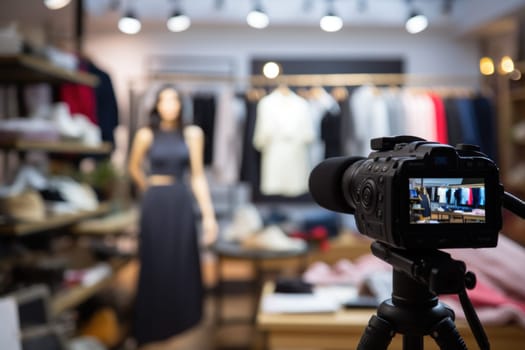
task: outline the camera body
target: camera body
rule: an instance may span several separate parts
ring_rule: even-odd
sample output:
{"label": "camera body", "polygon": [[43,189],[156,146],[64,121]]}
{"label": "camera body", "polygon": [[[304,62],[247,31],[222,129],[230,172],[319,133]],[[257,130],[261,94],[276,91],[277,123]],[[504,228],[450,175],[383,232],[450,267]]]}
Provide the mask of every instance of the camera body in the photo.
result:
{"label": "camera body", "polygon": [[396,247],[407,249],[466,248],[493,247],[497,245],[497,238],[502,225],[501,203],[503,194],[503,187],[499,181],[499,171],[495,163],[479,150],[478,146],[466,145],[453,146],[438,143],[411,136],[382,137],[371,141],[373,152],[366,158],[355,162],[345,170],[342,180],[343,194],[347,203],[355,209],[355,217],[359,232],[363,234]]}

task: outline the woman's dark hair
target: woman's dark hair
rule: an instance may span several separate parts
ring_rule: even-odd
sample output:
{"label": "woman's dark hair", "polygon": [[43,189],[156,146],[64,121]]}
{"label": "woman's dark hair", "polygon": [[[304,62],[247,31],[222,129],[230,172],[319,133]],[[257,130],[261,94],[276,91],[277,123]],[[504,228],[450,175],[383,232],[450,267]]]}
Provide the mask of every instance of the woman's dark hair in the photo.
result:
{"label": "woman's dark hair", "polygon": [[184,109],[183,100],[180,92],[174,85],[170,84],[163,84],[157,91],[153,107],[150,113],[149,123],[149,127],[154,131],[159,130],[160,126],[161,118],[157,108],[158,103],[160,98],[160,94],[165,90],[170,89],[176,91],[178,96],[180,105],[180,109],[178,119],[178,126],[177,130],[182,133],[183,126],[184,128],[182,114]]}

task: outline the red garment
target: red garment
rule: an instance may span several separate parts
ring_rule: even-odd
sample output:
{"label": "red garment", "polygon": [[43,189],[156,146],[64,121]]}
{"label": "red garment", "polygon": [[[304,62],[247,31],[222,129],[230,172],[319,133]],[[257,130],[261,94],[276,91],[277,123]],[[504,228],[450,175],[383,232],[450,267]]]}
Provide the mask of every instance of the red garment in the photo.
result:
{"label": "red garment", "polygon": [[481,282],[477,282],[476,287],[472,290],[467,290],[470,299],[474,307],[497,307],[503,305],[513,305],[523,313],[525,313],[525,302],[513,299],[501,292]]}
{"label": "red garment", "polygon": [[326,228],[321,226],[317,226],[306,232],[299,231],[290,233],[290,237],[296,238],[300,238],[306,241],[311,242],[316,242],[320,251],[326,251],[330,248],[330,244],[328,238],[328,232]]}
{"label": "red garment", "polygon": [[[98,120],[96,112],[97,108],[96,101],[95,89],[87,85],[71,83],[65,83],[60,86],[59,96],[60,100],[68,104],[71,114],[79,113],[87,117],[93,124],[98,125]],[[82,68],[85,64],[80,64],[80,70],[86,70]]]}
{"label": "red garment", "polygon": [[437,141],[441,143],[448,144],[448,139],[447,124],[444,104],[442,98],[438,95],[434,93],[430,93],[429,95],[431,98],[434,105],[435,114],[437,131]]}

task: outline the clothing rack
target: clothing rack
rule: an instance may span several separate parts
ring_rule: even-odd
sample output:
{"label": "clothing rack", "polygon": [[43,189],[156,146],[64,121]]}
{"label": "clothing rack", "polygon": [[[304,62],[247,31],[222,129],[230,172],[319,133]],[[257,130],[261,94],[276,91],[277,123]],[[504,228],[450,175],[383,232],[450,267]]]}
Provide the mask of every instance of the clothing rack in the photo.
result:
{"label": "clothing rack", "polygon": [[211,74],[167,73],[150,73],[147,78],[148,81],[177,81],[187,83],[227,83],[239,85],[244,85],[256,87],[263,87],[283,85],[300,87],[321,86],[358,86],[367,84],[380,85],[397,85],[420,86],[438,85],[449,86],[475,86],[479,85],[479,77],[475,75],[449,75],[427,74],[395,73],[360,73],[338,74],[305,74],[281,75],[273,79],[268,78],[262,75],[253,75],[242,77],[236,77],[231,75]]}
{"label": "clothing rack", "polygon": [[451,75],[419,74],[395,73],[372,73],[368,74],[358,73],[350,74],[312,74],[290,75],[280,75],[273,80],[261,75],[254,75],[249,78],[249,81],[252,86],[275,86],[283,84],[290,86],[358,86],[367,84],[380,85],[404,85],[417,86],[440,85],[469,86],[478,85],[480,79],[476,76],[461,75],[463,76]]}

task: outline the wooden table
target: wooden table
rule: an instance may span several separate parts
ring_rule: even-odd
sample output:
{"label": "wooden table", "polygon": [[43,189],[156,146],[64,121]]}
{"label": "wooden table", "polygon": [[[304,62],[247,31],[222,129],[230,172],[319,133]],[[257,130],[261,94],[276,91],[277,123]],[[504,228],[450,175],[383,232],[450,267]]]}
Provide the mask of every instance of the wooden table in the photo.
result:
{"label": "wooden table", "polygon": [[[212,250],[217,255],[217,274],[218,278],[217,285],[216,311],[215,318],[218,325],[225,321],[222,314],[224,294],[224,282],[222,272],[222,266],[229,260],[235,260],[244,261],[252,264],[254,269],[255,274],[253,282],[253,295],[256,302],[249,318],[248,321],[253,323],[256,317],[258,306],[257,299],[265,281],[265,272],[269,270],[265,263],[272,263],[281,268],[286,265],[292,260],[298,265],[298,270],[302,271],[306,268],[308,249],[307,247],[300,250],[280,251],[258,250],[252,250],[244,249],[237,243],[223,241],[219,240],[213,245]],[[239,320],[237,318],[234,322],[240,321],[245,323],[247,320],[243,319]]]}
{"label": "wooden table", "polygon": [[[375,313],[376,309],[357,309],[353,310],[341,310],[335,313],[317,314],[268,314],[258,311],[257,318],[257,328],[265,334],[265,347],[270,350],[322,350],[355,349],[371,316]],[[489,326],[484,327],[490,342],[492,349],[501,350],[521,350],[525,348],[525,330],[515,325],[507,326]],[[479,349],[466,322],[458,321],[456,325],[469,349]],[[400,350],[403,348],[401,335],[396,335],[388,349]],[[431,337],[425,337],[425,349],[440,349]],[[265,283],[263,290],[263,296],[273,292],[274,288],[273,283]]]}

